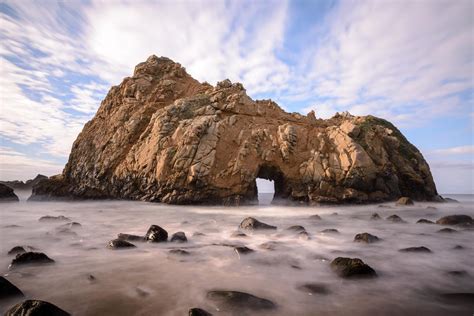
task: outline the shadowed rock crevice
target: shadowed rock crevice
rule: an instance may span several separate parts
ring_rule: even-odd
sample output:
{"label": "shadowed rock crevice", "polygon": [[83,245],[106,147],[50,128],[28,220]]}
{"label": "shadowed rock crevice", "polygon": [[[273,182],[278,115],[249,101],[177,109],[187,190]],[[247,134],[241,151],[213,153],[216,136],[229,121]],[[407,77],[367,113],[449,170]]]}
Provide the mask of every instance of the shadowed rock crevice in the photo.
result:
{"label": "shadowed rock crevice", "polygon": [[74,143],[68,162],[62,174],[40,182],[33,189],[31,200],[56,199],[81,199],[116,198],[180,204],[219,204],[230,205],[255,204],[257,199],[256,178],[274,180],[276,201],[293,201],[310,204],[327,203],[361,203],[391,200],[404,196],[417,200],[439,200],[429,167],[420,152],[390,122],[371,116],[354,116],[347,113],[338,114],[327,120],[317,119],[313,111],[305,116],[295,113],[287,113],[271,100],[252,100],[242,85],[225,80],[214,86],[194,80],[181,65],[167,58],[153,56],[136,66],[133,76],[124,79],[120,85],[112,87],[92,120],[86,124]]}

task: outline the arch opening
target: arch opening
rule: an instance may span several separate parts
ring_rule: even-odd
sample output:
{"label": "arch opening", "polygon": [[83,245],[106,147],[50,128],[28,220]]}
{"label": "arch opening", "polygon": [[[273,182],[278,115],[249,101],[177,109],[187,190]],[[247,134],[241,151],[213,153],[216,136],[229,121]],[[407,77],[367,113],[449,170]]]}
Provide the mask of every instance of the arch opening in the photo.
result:
{"label": "arch opening", "polygon": [[255,197],[258,199],[259,205],[271,204],[276,202],[279,199],[283,199],[287,197],[286,190],[285,178],[282,172],[277,167],[269,165],[264,165],[260,167],[256,177],[255,184]]}

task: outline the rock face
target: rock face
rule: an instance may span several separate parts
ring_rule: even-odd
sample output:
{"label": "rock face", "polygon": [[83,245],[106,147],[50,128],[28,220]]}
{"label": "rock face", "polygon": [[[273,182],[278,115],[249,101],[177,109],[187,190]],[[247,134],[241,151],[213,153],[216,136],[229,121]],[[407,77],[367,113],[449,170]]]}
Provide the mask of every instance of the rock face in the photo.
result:
{"label": "rock face", "polygon": [[48,302],[37,300],[25,300],[25,301],[14,306],[8,310],[5,314],[5,316],[15,316],[19,315],[32,316],[69,316],[70,314],[56,306]]}
{"label": "rock face", "polygon": [[18,202],[19,200],[18,196],[15,194],[13,189],[8,186],[4,184],[0,183],[0,202]]}
{"label": "rock face", "polygon": [[347,114],[337,114],[328,120],[316,119],[313,111],[306,116],[295,113],[287,113],[271,100],[251,100],[241,84],[225,80],[214,86],[194,80],[181,65],[167,58],[152,56],[136,66],[133,76],[125,78],[120,85],[112,87],[92,120],[87,123],[74,143],[68,162],[62,174],[42,181],[33,188],[32,200],[55,198],[121,198],[179,204],[215,204],[236,205],[257,202],[256,177],[275,181],[275,199],[287,201],[291,200],[309,204],[327,202],[335,203],[392,200],[405,196],[417,200],[438,200],[436,188],[428,165],[419,151],[390,122],[371,116],[360,117]]}
{"label": "rock face", "polygon": [[13,284],[3,277],[0,276],[0,300],[3,299],[11,297],[20,296],[24,296],[23,292],[19,289]]}

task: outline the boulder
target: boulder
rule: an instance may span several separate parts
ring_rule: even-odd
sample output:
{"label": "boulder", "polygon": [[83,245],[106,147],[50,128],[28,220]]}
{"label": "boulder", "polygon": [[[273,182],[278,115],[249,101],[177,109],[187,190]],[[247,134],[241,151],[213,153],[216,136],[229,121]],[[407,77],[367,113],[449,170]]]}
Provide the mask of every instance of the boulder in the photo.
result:
{"label": "boulder", "polygon": [[122,249],[133,248],[137,247],[133,244],[125,240],[117,238],[108,242],[107,247],[107,248],[116,250],[117,249]]}
{"label": "boulder", "polygon": [[182,243],[187,242],[187,238],[184,232],[180,231],[175,233],[171,236],[170,242],[177,242]]}
{"label": "boulder", "polygon": [[278,227],[274,226],[261,222],[256,219],[252,217],[246,217],[241,223],[239,227],[242,229],[251,231],[258,230],[276,230],[277,228]]}
{"label": "boulder", "polygon": [[9,268],[13,268],[19,266],[30,264],[50,264],[55,262],[53,259],[49,258],[46,254],[38,252],[24,252],[26,253],[21,253],[16,255],[16,256],[12,261]]}
{"label": "boulder", "polygon": [[191,308],[188,313],[188,316],[212,316],[212,314],[200,308]]}
{"label": "boulder", "polygon": [[223,290],[217,290],[213,291],[209,291],[207,294],[208,299],[214,302],[218,305],[220,309],[224,310],[237,310],[260,311],[266,311],[276,309],[276,304],[271,301],[267,299],[258,297],[244,292]]}
{"label": "boulder", "polygon": [[376,236],[366,232],[364,233],[360,233],[355,236],[354,241],[355,242],[373,243],[381,240]]}
{"label": "boulder", "polygon": [[414,205],[414,203],[412,199],[408,197],[402,197],[398,199],[396,203],[398,205]]}
{"label": "boulder", "polygon": [[431,253],[431,250],[429,248],[422,246],[418,247],[411,247],[399,249],[400,252],[405,252],[412,253],[410,252],[423,253]]}
{"label": "boulder", "polygon": [[22,302],[17,304],[6,311],[5,316],[68,316],[71,315],[67,312],[52,304],[51,303],[39,300],[26,300]]}
{"label": "boulder", "polygon": [[426,219],[421,219],[416,222],[418,224],[435,224],[434,222]]}
{"label": "boulder", "polygon": [[305,292],[309,294],[320,294],[325,295],[330,293],[330,292],[326,284],[318,283],[307,283],[297,286],[297,289],[301,291]]}
{"label": "boulder", "polygon": [[297,234],[297,235],[300,240],[310,240],[311,238],[309,234],[307,233],[309,232],[303,231],[302,231]]}
{"label": "boulder", "polygon": [[168,234],[166,230],[157,225],[151,225],[147,232],[145,236],[146,241],[157,242],[166,242],[168,238]]}
{"label": "boulder", "polygon": [[48,216],[44,216],[39,219],[40,222],[52,222],[65,221],[70,222],[72,221],[68,218],[62,215],[57,216],[53,216],[47,215]]}
{"label": "boulder", "polygon": [[322,220],[322,219],[319,215],[315,214],[313,216],[312,214],[309,218],[309,219],[314,220]]}
{"label": "boulder", "polygon": [[254,250],[249,248],[245,246],[237,246],[239,247],[234,247],[234,251],[238,254],[240,255],[244,254],[248,254],[254,252]]}
{"label": "boulder", "polygon": [[361,259],[357,258],[338,257],[331,262],[331,266],[332,270],[336,272],[340,277],[347,278],[369,278],[376,277],[377,275],[374,269],[373,269],[368,265],[364,263]]}
{"label": "boulder", "polygon": [[299,225],[295,225],[291,226],[285,229],[288,231],[298,233],[306,231],[304,227]]}
{"label": "boulder", "polygon": [[27,252],[35,250],[35,248],[30,246],[15,246],[8,251],[8,255],[16,255],[18,254]]}
{"label": "boulder", "polygon": [[388,216],[386,219],[386,220],[396,223],[406,223],[402,218],[397,215],[393,214],[395,215]]}
{"label": "boulder", "polygon": [[0,183],[0,202],[18,202],[19,200],[18,196],[15,194],[13,189],[8,186],[4,184]]}
{"label": "boulder", "polygon": [[373,213],[370,218],[372,220],[380,220],[381,218],[379,214],[377,213]]}
{"label": "boulder", "polygon": [[445,225],[473,225],[474,221],[470,216],[466,215],[448,215],[450,216],[445,216],[441,218],[436,221],[436,224]]}
{"label": "boulder", "polygon": [[7,298],[19,296],[24,296],[23,292],[19,289],[13,284],[6,279],[4,277],[0,276],[0,300]]}

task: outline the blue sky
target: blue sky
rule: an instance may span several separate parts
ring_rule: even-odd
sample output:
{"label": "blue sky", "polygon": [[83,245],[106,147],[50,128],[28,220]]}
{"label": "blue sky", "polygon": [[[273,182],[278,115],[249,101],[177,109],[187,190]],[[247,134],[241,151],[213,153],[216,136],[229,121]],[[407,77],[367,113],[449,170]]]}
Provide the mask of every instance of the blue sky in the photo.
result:
{"label": "blue sky", "polygon": [[288,111],[306,113],[314,109],[318,117],[328,118],[338,111],[346,111],[358,115],[371,114],[388,119],[397,125],[412,143],[418,147],[430,164],[440,193],[474,193],[473,99],[474,79],[474,1],[409,0],[373,1],[143,1],[0,1],[0,102],[0,179],[28,179],[39,173],[50,175],[59,173],[67,160],[72,143],[86,121],[92,118],[110,86],[119,84],[123,78],[132,74],[134,66],[152,54],[169,57],[182,64],[194,78],[214,84],[225,78],[243,83],[252,98],[272,98]]}

